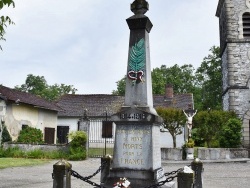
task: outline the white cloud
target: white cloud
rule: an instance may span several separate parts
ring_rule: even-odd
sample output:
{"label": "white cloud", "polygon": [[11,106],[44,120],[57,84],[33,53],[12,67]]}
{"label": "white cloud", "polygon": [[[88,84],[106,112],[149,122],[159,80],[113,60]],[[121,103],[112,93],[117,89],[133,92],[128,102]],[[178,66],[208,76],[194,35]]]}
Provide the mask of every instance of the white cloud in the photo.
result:
{"label": "white cloud", "polygon": [[[6,35],[7,42],[1,42],[4,51],[0,52],[1,78],[0,84],[10,87],[23,84],[28,74],[44,76],[49,84],[60,83],[73,85],[78,89],[78,93],[86,94],[89,93],[110,93],[116,89],[116,82],[125,75],[127,65],[129,36],[129,29],[126,22],[127,18],[133,15],[130,9],[130,4],[134,0],[74,0],[70,1],[64,0],[16,0],[16,8],[12,8],[4,9],[3,13],[9,15],[17,25],[8,27]],[[163,64],[171,66],[177,63],[181,65],[186,63],[190,63],[197,67],[201,62],[204,57],[208,55],[210,47],[219,44],[218,20],[215,16],[216,7],[218,2],[217,0],[195,0],[189,1],[183,0],[179,1],[171,0],[157,0],[155,1],[148,1],[150,5],[150,9],[147,15],[153,23],[154,26],[150,34],[150,43],[152,68],[159,67]]]}

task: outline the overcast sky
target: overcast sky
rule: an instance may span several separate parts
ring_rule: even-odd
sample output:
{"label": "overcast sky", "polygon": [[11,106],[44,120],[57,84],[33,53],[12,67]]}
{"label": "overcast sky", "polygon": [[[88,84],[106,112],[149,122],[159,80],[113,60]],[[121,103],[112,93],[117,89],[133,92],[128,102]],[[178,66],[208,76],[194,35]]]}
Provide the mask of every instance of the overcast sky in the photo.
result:
{"label": "overcast sky", "polygon": [[[78,89],[77,94],[111,94],[112,90],[116,90],[116,82],[122,78],[126,73],[128,54],[129,34],[130,32],[126,22],[127,18],[133,15],[130,9],[130,5],[134,0],[20,0],[15,0],[16,8],[6,8],[1,11],[0,15],[9,15],[15,24],[8,27],[5,37],[7,41],[0,41],[3,51],[0,51],[0,67],[1,71],[0,84],[13,88],[14,86],[23,84],[28,74],[44,76],[49,85],[62,83],[73,86]],[[146,14],[154,25],[150,33],[150,44],[151,68],[159,67],[164,64],[169,67],[175,65],[191,64],[197,69],[205,56],[209,55],[209,49],[214,45],[219,45],[219,35],[218,18],[215,16],[218,0],[148,0],[149,4],[149,10]]]}

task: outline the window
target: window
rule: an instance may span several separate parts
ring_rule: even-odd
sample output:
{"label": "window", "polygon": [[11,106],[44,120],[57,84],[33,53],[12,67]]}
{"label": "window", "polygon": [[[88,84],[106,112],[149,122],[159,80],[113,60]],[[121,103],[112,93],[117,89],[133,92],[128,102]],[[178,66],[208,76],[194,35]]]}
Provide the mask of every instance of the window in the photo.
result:
{"label": "window", "polygon": [[244,13],[242,17],[243,25],[243,37],[246,38],[250,38],[250,14],[249,12],[245,12],[247,13]]}
{"label": "window", "polygon": [[22,130],[25,130],[23,129],[28,128],[28,125],[24,124],[22,126]]}

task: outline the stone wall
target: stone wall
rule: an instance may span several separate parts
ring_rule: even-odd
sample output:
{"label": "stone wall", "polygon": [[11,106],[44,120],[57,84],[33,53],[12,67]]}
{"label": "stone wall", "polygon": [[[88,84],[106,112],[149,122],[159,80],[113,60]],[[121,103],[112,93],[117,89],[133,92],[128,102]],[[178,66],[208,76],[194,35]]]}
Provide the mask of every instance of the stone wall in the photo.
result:
{"label": "stone wall", "polygon": [[244,147],[249,147],[249,123],[250,95],[250,89],[249,91],[250,83],[250,39],[243,36],[243,22],[242,17],[245,12],[250,12],[250,0],[221,0],[218,7],[216,15],[219,17],[220,27],[220,44],[222,55],[222,63],[223,85],[223,110],[229,110],[233,111],[242,119],[243,125],[243,142]]}
{"label": "stone wall", "polygon": [[164,160],[182,160],[182,149],[178,148],[161,148],[161,159]]}
{"label": "stone wall", "polygon": [[[198,148],[198,158],[201,160],[218,160],[233,159],[237,159],[248,158],[249,156],[249,152],[247,149],[241,148]],[[176,160],[174,161],[182,160],[182,149],[178,148],[161,148],[161,159],[164,160]]]}
{"label": "stone wall", "polygon": [[198,148],[198,158],[201,160],[218,160],[231,159],[248,158],[248,151],[247,149],[231,148]]}

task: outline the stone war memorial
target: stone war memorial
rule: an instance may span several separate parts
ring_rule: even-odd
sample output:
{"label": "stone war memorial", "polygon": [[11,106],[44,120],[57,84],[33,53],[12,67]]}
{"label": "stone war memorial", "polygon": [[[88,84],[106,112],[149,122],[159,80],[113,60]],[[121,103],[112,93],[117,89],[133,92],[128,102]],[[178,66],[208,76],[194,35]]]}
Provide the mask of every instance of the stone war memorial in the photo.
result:
{"label": "stone war memorial", "polygon": [[[141,188],[146,187],[161,181],[164,180],[164,172],[161,166],[160,137],[160,124],[162,123],[162,119],[158,116],[156,111],[153,107],[151,72],[150,57],[149,34],[153,26],[149,18],[144,15],[149,9],[149,5],[147,1],[143,0],[135,0],[131,5],[131,11],[135,14],[126,20],[130,30],[130,36],[128,56],[125,101],[124,105],[119,112],[113,115],[112,119],[116,124],[116,128],[114,152],[113,160],[110,172],[104,184],[105,187],[110,188],[121,178],[127,178],[131,183],[131,187]],[[172,183],[168,183],[160,187],[171,187]]]}

